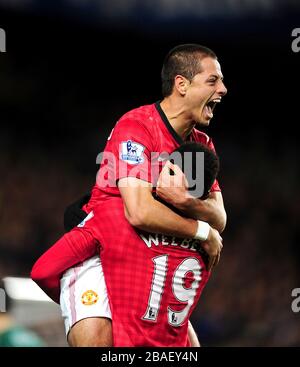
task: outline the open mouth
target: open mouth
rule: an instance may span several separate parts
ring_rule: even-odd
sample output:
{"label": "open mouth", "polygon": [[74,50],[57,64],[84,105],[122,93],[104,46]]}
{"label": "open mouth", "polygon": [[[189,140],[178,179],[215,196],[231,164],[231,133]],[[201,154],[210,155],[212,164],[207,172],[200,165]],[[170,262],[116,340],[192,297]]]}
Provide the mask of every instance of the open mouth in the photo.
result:
{"label": "open mouth", "polygon": [[215,99],[208,101],[204,108],[204,110],[207,116],[211,119],[213,116],[213,112],[216,106],[216,104],[221,102],[221,100],[222,99],[219,98]]}

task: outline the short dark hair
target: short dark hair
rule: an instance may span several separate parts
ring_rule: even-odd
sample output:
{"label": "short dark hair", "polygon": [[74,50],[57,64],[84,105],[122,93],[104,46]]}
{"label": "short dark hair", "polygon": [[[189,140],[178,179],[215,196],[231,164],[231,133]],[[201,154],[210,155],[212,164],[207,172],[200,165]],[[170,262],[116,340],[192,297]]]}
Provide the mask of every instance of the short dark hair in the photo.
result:
{"label": "short dark hair", "polygon": [[175,47],[169,51],[165,58],[162,69],[161,73],[162,87],[162,93],[163,97],[167,97],[172,93],[174,85],[174,80],[176,75],[182,75],[190,81],[192,80],[194,76],[202,71],[201,60],[206,57],[217,59],[216,54],[210,49],[204,46],[196,44],[183,44]]}
{"label": "short dark hair", "polygon": [[[199,142],[186,142],[179,146],[174,152],[179,152],[182,157],[182,167],[180,167],[183,172],[185,172],[183,154],[187,152],[192,152],[192,179],[194,180],[197,178],[196,173],[197,165],[196,152],[204,152],[204,189],[203,194],[199,199],[205,199],[209,194],[211,188],[219,172],[220,165],[219,158],[215,152],[207,146]],[[190,184],[190,188],[192,188]]]}

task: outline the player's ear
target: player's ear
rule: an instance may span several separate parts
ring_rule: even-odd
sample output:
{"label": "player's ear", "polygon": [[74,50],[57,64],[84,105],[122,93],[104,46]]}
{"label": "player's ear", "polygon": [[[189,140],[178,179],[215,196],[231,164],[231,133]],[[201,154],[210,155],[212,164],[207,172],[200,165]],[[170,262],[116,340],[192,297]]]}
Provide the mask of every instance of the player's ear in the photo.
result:
{"label": "player's ear", "polygon": [[190,83],[186,78],[181,75],[176,75],[175,80],[175,86],[176,90],[180,93],[180,95],[184,96],[186,94],[187,88]]}

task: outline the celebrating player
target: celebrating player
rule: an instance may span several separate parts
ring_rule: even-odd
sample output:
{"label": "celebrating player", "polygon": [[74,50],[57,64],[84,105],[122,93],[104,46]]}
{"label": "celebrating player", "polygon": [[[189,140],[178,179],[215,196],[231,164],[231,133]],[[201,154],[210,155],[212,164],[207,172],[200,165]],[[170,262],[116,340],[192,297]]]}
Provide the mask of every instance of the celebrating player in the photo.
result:
{"label": "celebrating player", "polygon": [[[94,211],[94,216],[85,225],[87,229],[93,231],[93,235],[101,244],[101,259],[106,281],[112,315],[113,341],[114,346],[184,346],[189,345],[187,330],[188,320],[209,277],[207,254],[201,249],[199,240],[183,239],[139,231],[129,224],[125,217],[122,199],[118,197],[111,197],[100,207]],[[207,196],[218,172],[218,159],[211,149],[199,143],[185,143],[175,150],[183,155],[187,152],[204,152],[204,190],[203,198]],[[166,164],[160,176],[160,181],[165,181],[175,176],[178,181],[185,177],[177,166]],[[201,167],[194,156],[190,158],[194,158],[189,168],[194,172]],[[174,170],[174,176],[170,176],[169,169]],[[66,300],[62,298],[62,304],[66,305]]]}
{"label": "celebrating player", "polygon": [[[91,199],[84,209],[89,214],[84,223],[67,234],[37,262],[32,273],[33,279],[44,288],[52,291],[52,297],[57,300],[57,279],[53,280],[49,275],[64,270],[67,258],[69,267],[93,255],[98,244],[111,239],[110,249],[118,238],[117,233],[106,232],[106,239],[101,237],[100,229],[101,207],[108,201],[115,199],[113,207],[116,211],[115,220],[121,217],[124,208],[120,204],[121,197],[125,210],[125,217],[130,225],[142,231],[186,238],[195,238],[206,242],[207,250],[213,263],[220,256],[221,240],[217,231],[221,232],[225,225],[226,217],[221,193],[217,181],[213,186],[208,199],[202,201],[191,197],[181,188],[166,189],[161,185],[157,193],[187,215],[200,220],[190,219],[179,215],[152,197],[153,179],[151,172],[151,152],[171,152],[184,141],[199,141],[213,149],[212,141],[207,135],[195,129],[195,124],[208,125],[215,106],[227,92],[223,83],[220,66],[214,53],[207,48],[197,45],[181,45],[170,51],[165,60],[162,71],[163,91],[164,98],[162,102],[138,108],[127,113],[118,122],[104,150],[116,158],[117,165],[110,164],[104,159],[101,165],[96,185],[94,186]],[[96,305],[89,319],[76,318],[76,309],[70,312],[73,316],[71,326],[75,324],[72,328],[68,338],[73,345],[91,345],[86,341],[87,331],[90,336],[90,341],[94,340],[94,345],[104,343],[99,334],[108,335],[109,323],[103,316],[111,317],[100,304],[101,292],[88,293],[73,293],[74,298],[82,296],[82,307],[87,300],[94,299]],[[167,258],[159,257],[163,263],[155,264],[166,277],[171,275],[167,272]],[[178,304],[171,315],[170,323],[177,323]],[[69,283],[74,284],[76,277],[83,269],[78,267],[73,269],[73,278]],[[150,307],[148,317],[158,315],[156,309]],[[127,149],[129,140],[135,151],[133,155]],[[187,327],[187,316],[178,327]],[[150,270],[154,280],[156,273],[155,266]],[[198,271],[190,270],[194,275],[198,274],[198,287],[200,283]],[[153,324],[153,320],[145,319],[149,326]],[[51,257],[55,252],[55,263],[51,262]],[[103,257],[108,246],[107,243],[103,248]],[[157,289],[154,298],[161,294]],[[178,296],[178,292],[173,295],[174,300]],[[188,302],[184,295],[183,303]],[[98,227],[92,225],[98,221]],[[173,247],[167,251],[176,251]],[[150,291],[149,305],[152,296]],[[93,336],[93,330],[97,331]]]}

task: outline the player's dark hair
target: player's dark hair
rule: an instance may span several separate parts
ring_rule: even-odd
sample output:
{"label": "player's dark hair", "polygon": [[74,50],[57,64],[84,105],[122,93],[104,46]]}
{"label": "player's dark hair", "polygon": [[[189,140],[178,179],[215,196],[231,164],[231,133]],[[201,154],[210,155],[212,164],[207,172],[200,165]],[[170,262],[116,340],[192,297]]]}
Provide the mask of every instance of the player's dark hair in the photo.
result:
{"label": "player's dark hair", "polygon": [[175,47],[169,51],[165,58],[162,69],[161,73],[162,87],[162,94],[164,98],[171,95],[174,86],[174,82],[176,75],[182,75],[190,81],[192,80],[194,76],[202,71],[201,60],[206,57],[217,59],[216,54],[210,49],[204,46],[196,44],[183,44]]}
{"label": "player's dark hair", "polygon": [[[197,168],[197,164],[196,153],[199,152],[204,152],[204,192],[200,199],[205,199],[208,195],[213,184],[218,175],[220,166],[219,159],[216,153],[211,149],[207,146],[201,143],[197,142],[186,142],[179,146],[174,152],[180,152],[182,159],[182,167],[180,167],[183,172],[185,172],[184,161],[185,163],[184,157],[184,153],[191,152],[192,164],[192,174],[191,176],[194,181],[197,177],[196,172]],[[192,188],[191,182],[189,183],[190,189]]]}

